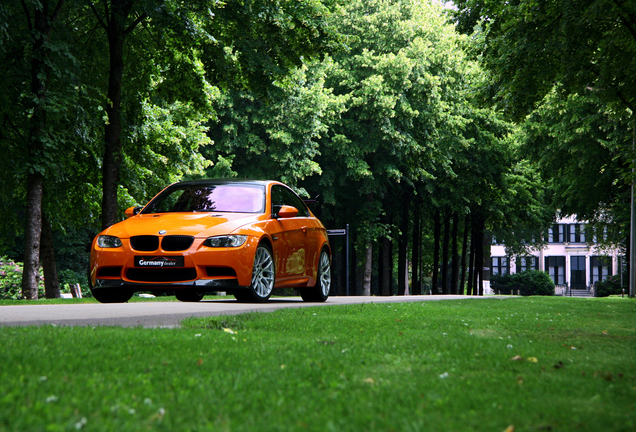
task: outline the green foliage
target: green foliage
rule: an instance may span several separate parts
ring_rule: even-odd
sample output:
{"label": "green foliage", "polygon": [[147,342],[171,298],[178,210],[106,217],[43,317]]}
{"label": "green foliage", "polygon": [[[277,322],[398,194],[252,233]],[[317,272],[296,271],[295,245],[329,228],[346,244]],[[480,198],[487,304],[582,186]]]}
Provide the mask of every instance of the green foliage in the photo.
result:
{"label": "green foliage", "polygon": [[498,294],[515,294],[519,293],[523,296],[532,296],[536,295],[543,296],[551,296],[555,294],[555,287],[554,283],[550,277],[546,272],[534,270],[528,270],[523,272],[513,274],[495,275],[491,276],[491,288]]}
{"label": "green foliage", "polygon": [[[626,278],[621,278],[621,275],[614,275],[602,281],[597,282],[595,286],[596,297],[607,297],[611,295],[621,295],[629,291]],[[624,279],[623,283],[621,286],[621,280]]]}
{"label": "green foliage", "polygon": [[555,83],[560,83],[564,91],[581,95],[593,91],[615,110],[635,112],[636,89],[633,78],[636,66],[633,61],[636,56],[636,3],[629,1],[566,0],[548,0],[540,2],[525,0],[507,3],[496,0],[456,0],[456,16],[460,31],[472,34],[476,25],[481,24],[486,35],[482,51],[484,62],[493,73],[492,94],[506,104],[510,114],[519,119],[528,114],[543,97],[551,91]]}
{"label": "green foliage", "polygon": [[[21,285],[22,279],[23,264],[19,262],[16,262],[5,256],[0,256],[0,299],[9,299],[18,300],[23,298]],[[43,299],[44,296],[44,282],[41,276],[38,285],[38,296]],[[43,274],[41,267],[38,273]]]}
{"label": "green foliage", "polygon": [[60,287],[60,293],[71,293],[71,286],[79,283],[83,299],[84,297],[92,297],[92,293],[90,290],[87,280],[86,270],[79,272],[68,269],[63,269],[58,272],[58,276]]}
{"label": "green foliage", "polygon": [[[549,206],[563,216],[576,215],[579,220],[586,220],[598,234],[597,239],[606,246],[625,247],[625,233],[629,231],[629,189],[633,176],[629,167],[634,157],[633,135],[636,107],[636,86],[632,78],[636,72],[636,3],[628,1],[562,0],[500,2],[496,0],[457,0],[454,15],[458,30],[471,36],[475,42],[471,51],[474,57],[480,59],[490,75],[487,85],[483,87],[483,100],[504,108],[507,117],[521,123],[516,139],[522,144],[520,155],[529,161],[549,192],[546,196]],[[520,252],[523,248],[519,239],[529,241],[527,233],[522,230],[509,237],[513,244],[510,252]]]}
{"label": "green foliage", "polygon": [[322,64],[314,63],[311,68],[303,67],[292,72],[289,77],[275,83],[271,95],[276,97],[275,101],[263,101],[253,93],[245,91],[229,91],[224,94],[218,108],[219,124],[210,131],[215,145],[203,150],[208,158],[216,161],[215,166],[207,171],[210,177],[225,177],[270,178],[280,180],[296,188],[299,182],[309,176],[322,174],[323,170],[315,160],[320,153],[319,140],[330,135],[330,126],[344,109],[345,97],[334,96],[331,90],[324,87],[325,73],[329,66],[329,60]]}
{"label": "green foliage", "polygon": [[562,96],[555,90],[546,96],[539,107],[529,116],[523,126],[523,134],[519,136],[524,155],[534,163],[553,190],[552,202],[564,215],[576,214],[579,220],[588,220],[600,234],[596,238],[605,245],[620,246],[625,242],[625,232],[629,231],[629,206],[630,192],[629,181],[631,160],[629,150],[633,136],[628,127],[629,117],[604,108],[597,96],[589,95],[576,95]]}

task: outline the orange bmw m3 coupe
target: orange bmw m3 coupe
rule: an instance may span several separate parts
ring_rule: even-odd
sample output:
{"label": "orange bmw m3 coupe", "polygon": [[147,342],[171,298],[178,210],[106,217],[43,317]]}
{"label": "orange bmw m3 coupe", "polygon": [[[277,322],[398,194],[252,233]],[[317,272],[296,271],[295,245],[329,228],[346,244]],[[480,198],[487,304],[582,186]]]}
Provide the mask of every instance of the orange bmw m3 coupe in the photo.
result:
{"label": "orange bmw m3 coupe", "polygon": [[207,291],[225,291],[234,295],[238,301],[263,302],[268,300],[274,288],[297,288],[305,301],[323,302],[327,299],[331,285],[331,251],[325,228],[295,193],[285,185],[277,181],[228,180],[211,179],[181,182],[170,185],[143,207],[132,207],[126,210],[127,219],[111,226],[96,236],[92,243],[89,271],[89,282],[94,298],[103,303],[127,302],[136,291],[172,291],[180,301],[200,301]]}

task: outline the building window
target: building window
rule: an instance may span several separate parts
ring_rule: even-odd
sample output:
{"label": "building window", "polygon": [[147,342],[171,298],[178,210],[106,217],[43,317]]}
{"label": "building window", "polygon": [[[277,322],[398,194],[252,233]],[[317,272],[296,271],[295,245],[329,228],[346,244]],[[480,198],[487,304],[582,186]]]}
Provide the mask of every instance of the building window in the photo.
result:
{"label": "building window", "polygon": [[508,257],[492,257],[492,263],[491,267],[493,275],[504,275],[509,273],[508,261]]}
{"label": "building window", "polygon": [[563,243],[565,240],[565,224],[556,224],[548,229],[548,243]]}
{"label": "building window", "polygon": [[552,279],[555,285],[565,285],[565,257],[561,256],[555,257],[546,257],[545,262],[548,273]]}
{"label": "building window", "polygon": [[585,224],[569,224],[569,243],[586,243],[585,236]]}
{"label": "building window", "polygon": [[538,262],[538,258],[533,256],[529,256],[527,257],[520,257],[517,262],[517,268],[519,269],[518,272],[522,272],[528,270],[537,270],[539,269]]}
{"label": "building window", "polygon": [[606,280],[610,276],[612,276],[612,258],[607,256],[591,256],[591,284],[593,285],[597,282]]}

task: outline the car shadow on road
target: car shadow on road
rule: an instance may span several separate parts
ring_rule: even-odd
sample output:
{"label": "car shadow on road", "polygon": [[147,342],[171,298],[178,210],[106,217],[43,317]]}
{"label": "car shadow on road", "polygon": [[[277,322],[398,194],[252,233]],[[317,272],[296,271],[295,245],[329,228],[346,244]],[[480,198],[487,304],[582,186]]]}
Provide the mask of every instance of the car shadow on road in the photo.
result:
{"label": "car shadow on road", "polygon": [[249,304],[257,304],[280,303],[306,303],[299,297],[297,298],[270,298],[267,302],[261,303],[240,302],[237,300],[232,298],[228,299],[217,299],[201,300],[200,303],[216,303]]}

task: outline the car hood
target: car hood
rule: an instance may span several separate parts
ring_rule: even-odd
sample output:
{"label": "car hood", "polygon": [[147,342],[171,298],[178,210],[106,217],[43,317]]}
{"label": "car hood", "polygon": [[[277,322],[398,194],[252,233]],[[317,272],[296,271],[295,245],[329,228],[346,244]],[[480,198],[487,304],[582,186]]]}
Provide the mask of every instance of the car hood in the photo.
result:
{"label": "car hood", "polygon": [[[140,214],[118,223],[105,230],[102,234],[116,236],[120,238],[127,238],[138,235],[188,235],[198,237],[206,237],[231,233],[244,225],[264,220],[265,216],[261,214],[227,213],[220,214],[200,213],[163,213],[159,214]],[[165,230],[165,233],[158,233]]]}

